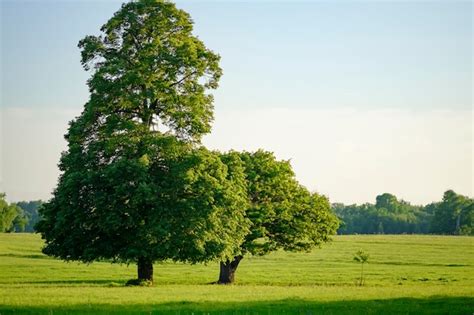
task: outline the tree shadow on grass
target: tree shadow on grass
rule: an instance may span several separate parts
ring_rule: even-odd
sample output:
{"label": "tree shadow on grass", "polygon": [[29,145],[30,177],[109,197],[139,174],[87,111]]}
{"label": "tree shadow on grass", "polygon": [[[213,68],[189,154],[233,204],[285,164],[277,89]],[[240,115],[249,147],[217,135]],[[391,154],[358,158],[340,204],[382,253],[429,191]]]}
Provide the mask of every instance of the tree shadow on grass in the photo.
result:
{"label": "tree shadow on grass", "polygon": [[[44,285],[52,285],[50,284],[57,285],[65,285],[65,286],[85,284],[104,286],[119,284],[124,286],[127,280],[102,279],[94,279],[96,280],[86,279],[83,280],[79,279],[72,280],[49,280],[27,281],[22,281],[17,284],[21,284]],[[8,284],[12,284],[9,281]]]}
{"label": "tree shadow on grass", "polygon": [[406,298],[371,300],[355,300],[324,302],[293,299],[266,301],[238,302],[192,302],[186,301],[158,304],[138,304],[120,305],[98,304],[80,304],[68,306],[34,307],[7,305],[0,305],[0,314],[124,314],[195,314],[230,314],[234,315],[249,314],[303,314],[307,315],[318,314],[426,314],[472,314],[474,310],[474,298],[468,297],[454,297],[437,296],[428,298]]}
{"label": "tree shadow on grass", "polygon": [[9,253],[7,254],[0,254],[0,257],[18,258],[37,259],[53,259],[43,254],[13,254]]}
{"label": "tree shadow on grass", "polygon": [[373,262],[370,264],[383,265],[391,265],[412,266],[420,266],[439,267],[467,267],[471,265],[467,264],[450,264],[432,263],[412,262],[396,262],[384,261],[382,262]]}

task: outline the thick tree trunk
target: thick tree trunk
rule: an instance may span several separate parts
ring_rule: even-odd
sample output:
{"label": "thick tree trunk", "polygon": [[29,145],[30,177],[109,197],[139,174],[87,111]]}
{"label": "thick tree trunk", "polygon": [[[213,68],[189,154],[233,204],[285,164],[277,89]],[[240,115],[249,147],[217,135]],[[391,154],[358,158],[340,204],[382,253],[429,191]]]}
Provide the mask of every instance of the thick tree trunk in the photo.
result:
{"label": "thick tree trunk", "polygon": [[141,257],[142,258],[139,258],[137,263],[138,271],[138,279],[141,280],[146,280],[152,282],[153,282],[153,262],[149,259]]}
{"label": "thick tree trunk", "polygon": [[228,260],[224,262],[220,262],[220,273],[219,277],[218,284],[230,284],[234,283],[235,277],[235,272],[239,264],[243,257],[244,256],[235,256],[233,260],[232,261]]}

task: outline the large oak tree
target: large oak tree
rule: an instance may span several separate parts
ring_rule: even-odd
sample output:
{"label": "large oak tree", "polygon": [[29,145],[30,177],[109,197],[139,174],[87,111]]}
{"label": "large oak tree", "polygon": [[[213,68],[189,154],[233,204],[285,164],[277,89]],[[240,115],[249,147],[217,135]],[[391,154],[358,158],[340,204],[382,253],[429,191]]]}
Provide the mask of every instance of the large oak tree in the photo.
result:
{"label": "large oak tree", "polygon": [[216,88],[220,77],[219,56],[207,49],[201,41],[192,34],[192,22],[188,14],[166,1],[143,0],[127,3],[102,27],[100,36],[87,36],[78,44],[82,51],[82,65],[93,73],[89,81],[90,97],[81,115],[71,122],[66,138],[69,148],[61,156],[60,168],[62,172],[53,198],[42,207],[42,219],[36,227],[46,242],[44,253],[63,259],[87,262],[104,259],[115,262],[138,263],[138,279],[153,281],[153,262],[168,259],[191,262],[230,259],[248,231],[248,220],[244,217],[246,194],[243,166],[239,159],[234,159],[232,169],[228,168],[217,155],[198,146],[201,136],[209,131],[213,116],[212,97],[208,90]]}

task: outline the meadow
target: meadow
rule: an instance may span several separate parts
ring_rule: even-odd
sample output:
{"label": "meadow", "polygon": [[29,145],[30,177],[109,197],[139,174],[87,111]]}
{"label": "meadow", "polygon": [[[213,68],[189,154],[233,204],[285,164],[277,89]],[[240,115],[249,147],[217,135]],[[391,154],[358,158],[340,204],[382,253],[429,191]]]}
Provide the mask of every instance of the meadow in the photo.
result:
{"label": "meadow", "polygon": [[[0,237],[0,314],[78,314],[89,313],[106,314],[110,313],[187,314],[474,314],[474,238],[457,236],[399,235],[366,235],[336,236],[332,242],[309,253],[292,253],[278,252],[262,257],[245,257],[237,271],[235,285],[226,286],[210,284],[218,277],[218,263],[190,265],[168,262],[155,264],[155,283],[153,287],[125,287],[125,281],[136,277],[136,266],[98,262],[88,265],[75,262],[66,263],[41,254],[42,240],[37,234],[12,234],[2,233]],[[362,249],[370,254],[369,263],[365,266],[366,282],[362,287],[356,285],[360,272],[360,265],[353,261],[354,252]]]}

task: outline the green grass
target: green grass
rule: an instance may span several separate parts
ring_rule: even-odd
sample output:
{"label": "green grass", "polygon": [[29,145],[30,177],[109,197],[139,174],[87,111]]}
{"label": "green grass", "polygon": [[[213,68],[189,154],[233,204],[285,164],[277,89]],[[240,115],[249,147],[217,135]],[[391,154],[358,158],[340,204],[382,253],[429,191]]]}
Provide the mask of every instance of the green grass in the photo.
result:
{"label": "green grass", "polygon": [[[104,262],[89,264],[67,263],[44,256],[40,251],[42,242],[38,235],[28,234],[0,234],[0,314],[54,314],[113,313],[192,314],[428,314],[474,314],[474,237],[400,235],[396,236],[339,236],[331,243],[309,253],[289,253],[279,252],[263,257],[250,257],[243,260],[237,272],[237,285],[223,286],[209,284],[217,279],[218,264],[192,265],[165,263],[155,264],[155,287],[125,287],[124,283],[129,279],[136,277],[136,266],[117,265]],[[366,283],[364,287],[355,286],[361,267],[351,259],[358,248],[370,253],[370,260],[366,268]]]}

